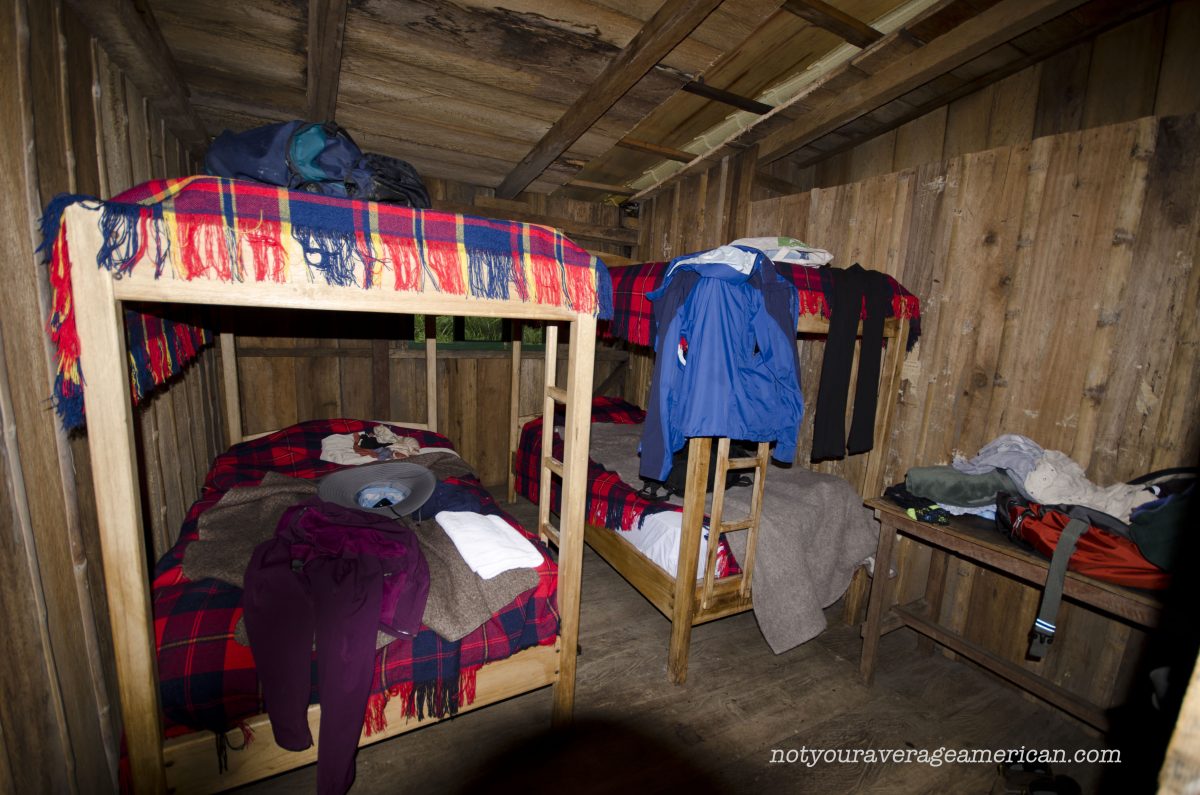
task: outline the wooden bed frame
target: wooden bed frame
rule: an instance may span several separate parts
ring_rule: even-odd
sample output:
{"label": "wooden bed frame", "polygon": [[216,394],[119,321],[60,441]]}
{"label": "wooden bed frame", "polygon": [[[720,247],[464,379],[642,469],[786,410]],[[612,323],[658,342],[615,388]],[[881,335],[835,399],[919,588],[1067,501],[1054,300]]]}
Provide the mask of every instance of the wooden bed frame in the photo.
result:
{"label": "wooden bed frame", "polygon": [[[260,733],[268,727],[265,716],[249,721],[260,736],[246,751],[230,755],[230,771],[217,775],[211,736],[194,734],[164,743],[147,560],[140,504],[127,359],[120,304],[127,301],[409,314],[421,313],[530,319],[570,323],[567,388],[553,387],[554,365],[548,361],[546,400],[566,403],[564,459],[550,464],[563,478],[561,530],[555,533],[559,548],[558,606],[562,628],[556,645],[531,648],[505,660],[488,664],[480,671],[473,709],[549,685],[554,687],[552,721],[556,726],[570,721],[574,699],[591,395],[597,319],[557,306],[429,293],[402,293],[388,288],[368,290],[311,283],[297,266],[289,282],[236,284],[210,280],[155,279],[149,268],[136,269],[116,280],[109,271],[90,265],[102,242],[96,210],[77,203],[64,210],[68,244],[76,264],[71,273],[82,365],[86,374],[85,408],[119,692],[133,788],[137,792],[210,791],[238,785],[315,761],[316,749],[298,753],[281,751]],[[227,412],[231,437],[241,438],[232,335],[222,335]],[[435,721],[408,721],[389,710],[387,730],[362,741],[373,742]],[[290,262],[303,263],[305,256],[294,239],[285,241]],[[309,709],[310,724],[317,725],[319,706]],[[549,488],[541,509],[549,514]],[[430,425],[436,425],[436,412],[431,408]]]}
{"label": "wooden bed frame", "polygon": [[[703,579],[697,579],[698,557],[705,513],[707,476],[712,450],[711,438],[690,438],[679,555],[674,577],[648,558],[619,532],[585,522],[585,542],[671,621],[667,675],[676,685],[686,682],[691,632],[694,626],[752,609],[752,584],[761,501],[769,459],[769,444],[759,444],[756,457],[729,459],[729,438],[719,439],[710,520],[721,532],[748,529],[747,546],[741,574],[715,578],[718,544],[709,544]],[[864,498],[882,494],[885,440],[889,437],[909,329],[909,318],[887,318],[884,324],[884,339],[889,340],[881,367],[874,431],[875,445],[868,453],[864,474],[857,486]],[[736,521],[726,521],[723,515],[725,472],[738,469],[754,469],[754,481],[750,515]],[[522,425],[540,415],[521,415],[517,405],[521,342],[513,341],[513,354],[510,450],[515,455]],[[820,316],[800,315],[797,325],[797,334],[828,335],[830,321]],[[543,425],[543,451],[552,450],[553,422]],[[544,466],[541,487],[543,522],[548,514],[545,497],[549,484]],[[515,499],[515,486],[510,466],[509,500]],[[853,370],[858,372],[859,348],[855,347]],[[548,403],[541,416],[553,409]],[[546,382],[552,383],[552,372]]]}

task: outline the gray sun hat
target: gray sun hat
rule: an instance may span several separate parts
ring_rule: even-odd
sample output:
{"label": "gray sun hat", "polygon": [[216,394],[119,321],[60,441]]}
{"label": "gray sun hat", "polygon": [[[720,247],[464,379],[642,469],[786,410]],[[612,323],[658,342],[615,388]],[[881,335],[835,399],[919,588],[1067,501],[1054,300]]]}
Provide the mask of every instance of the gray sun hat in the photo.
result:
{"label": "gray sun hat", "polygon": [[436,478],[430,470],[417,464],[400,461],[385,461],[340,469],[319,480],[317,496],[325,501],[386,516],[405,516],[420,508],[432,494],[436,486]]}

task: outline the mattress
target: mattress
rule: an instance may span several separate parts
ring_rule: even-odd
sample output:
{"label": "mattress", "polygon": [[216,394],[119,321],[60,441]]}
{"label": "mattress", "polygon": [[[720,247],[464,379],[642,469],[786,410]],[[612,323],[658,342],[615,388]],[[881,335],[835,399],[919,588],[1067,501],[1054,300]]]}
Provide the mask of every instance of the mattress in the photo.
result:
{"label": "mattress", "polygon": [[[617,532],[657,565],[673,577],[676,573],[682,521],[682,507],[679,501],[650,501],[638,494],[638,489],[597,459],[598,449],[594,446],[589,450],[587,502],[585,518],[588,524]],[[542,418],[536,418],[522,428],[515,464],[515,483],[517,492],[534,502],[539,500],[542,438]],[[640,425],[645,419],[645,411],[617,397],[600,396],[593,399],[592,424]],[[716,577],[733,576],[741,571],[726,539],[722,536],[718,550]],[[702,534],[698,562],[698,579],[703,578],[707,553],[707,524]],[[560,503],[560,483],[552,479],[551,507],[557,513]],[[554,455],[561,460],[563,452],[561,435],[555,432]],[[556,420],[561,421],[561,408]]]}
{"label": "mattress", "polygon": [[[233,487],[258,484],[269,471],[294,477],[317,478],[341,466],[319,459],[324,436],[368,430],[378,423],[340,419],[305,422],[237,445],[215,459],[203,485],[200,496],[188,512],[179,539],[155,566],[152,593],[161,699],[167,737],[198,729],[225,731],[249,717],[264,712],[252,651],[235,639],[235,629],[242,615],[241,589],[217,579],[189,580],[183,575],[182,564],[188,545],[198,539],[197,519]],[[537,584],[460,641],[450,643],[424,626],[414,638],[395,641],[377,652],[367,729],[381,728],[382,708],[390,698],[403,698],[405,715],[445,717],[473,699],[475,675],[482,665],[508,657],[525,648],[553,643],[559,631],[556,597],[557,569],[540,542],[503,511],[475,479],[467,477],[445,481],[478,497],[485,513],[498,514],[532,540],[543,557]],[[448,438],[435,433],[391,426],[398,435],[415,437],[422,447],[454,449]],[[311,703],[319,703],[314,667]]]}

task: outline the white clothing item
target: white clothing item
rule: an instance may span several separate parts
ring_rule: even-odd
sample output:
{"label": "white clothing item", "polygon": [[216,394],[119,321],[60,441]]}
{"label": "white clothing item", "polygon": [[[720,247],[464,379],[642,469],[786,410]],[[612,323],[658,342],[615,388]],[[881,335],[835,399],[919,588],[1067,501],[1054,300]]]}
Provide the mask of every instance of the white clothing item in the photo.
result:
{"label": "white clothing item", "polygon": [[[622,531],[621,535],[672,577],[677,575],[682,519],[682,513],[675,511],[661,511],[643,517],[640,522],[635,521],[629,531]],[[697,580],[702,579],[707,561],[707,544],[709,531],[706,525],[702,530],[697,568]]]}
{"label": "white clothing item", "polygon": [[1127,523],[1134,508],[1158,498],[1151,490],[1139,485],[1117,484],[1107,487],[1100,487],[1090,482],[1079,464],[1060,451],[1047,449],[1025,480],[1024,487],[1032,499],[1040,503],[1078,505],[1096,509]]}
{"label": "white clothing item", "polygon": [[[363,455],[355,450],[354,444],[357,433],[341,434],[333,434],[322,438],[320,459],[343,465],[359,465],[384,460],[399,460],[418,453],[421,449],[415,438],[398,436],[385,426],[377,425],[372,431],[372,435],[381,442],[388,442],[388,446],[377,450],[375,455]],[[446,448],[435,448],[442,451]]]}
{"label": "white clothing item", "polygon": [[771,261],[802,265],[809,267],[819,267],[827,264],[835,258],[826,250],[809,246],[800,240],[786,236],[770,237],[743,238],[734,241],[729,245],[741,245],[761,250]]}
{"label": "white clothing item", "polygon": [[528,539],[497,515],[485,515],[473,512],[441,511],[434,518],[450,538],[468,566],[483,579],[490,579],[510,569],[536,567],[542,563],[543,557]]}
{"label": "white clothing item", "polygon": [[672,270],[688,264],[723,264],[747,276],[752,272],[756,257],[755,253],[742,250],[731,245],[725,245],[712,249],[687,256],[674,263]]}
{"label": "white clothing item", "polygon": [[321,460],[346,465],[358,465],[377,461],[377,457],[360,455],[354,448],[354,438],[356,434],[334,434],[323,438],[321,442]]}

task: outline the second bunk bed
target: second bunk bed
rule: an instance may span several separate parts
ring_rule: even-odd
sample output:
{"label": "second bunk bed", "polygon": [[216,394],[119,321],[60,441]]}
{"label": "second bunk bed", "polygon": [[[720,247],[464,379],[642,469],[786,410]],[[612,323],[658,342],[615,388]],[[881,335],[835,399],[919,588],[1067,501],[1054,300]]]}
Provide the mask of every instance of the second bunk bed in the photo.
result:
{"label": "second bunk bed", "polygon": [[[797,526],[798,495],[824,492],[826,503],[842,513],[855,532],[840,534],[837,527],[822,528],[805,543],[826,546],[842,544],[836,572],[821,575],[828,581],[813,585],[814,600],[836,599],[845,589],[853,571],[874,549],[873,525],[860,499],[881,493],[886,445],[877,443],[864,455],[857,482],[849,485],[832,475],[816,473],[798,462],[788,469],[769,466],[770,446],[763,442],[741,451],[727,438],[696,437],[689,439],[684,494],[666,503],[647,499],[645,489],[636,485],[638,471],[637,446],[645,411],[618,398],[597,395],[593,402],[593,427],[588,476],[587,543],[671,621],[667,668],[672,682],[686,681],[692,626],[754,609],[753,582],[759,558],[759,534],[764,522],[773,522],[782,534]],[[880,277],[891,297],[881,329],[885,347],[879,368],[877,401],[871,412],[876,442],[889,437],[906,345],[919,330],[919,300],[890,277]],[[668,262],[650,262],[611,269],[614,287],[614,320],[602,329],[603,336],[645,347],[652,346],[653,307],[648,295],[663,284]],[[549,485],[541,469],[545,451],[559,450],[559,421],[546,423],[543,416],[519,415],[516,406],[519,353],[514,351],[513,470],[510,492],[537,501]],[[798,339],[823,339],[829,336],[833,290],[828,269],[776,262],[775,269],[795,288],[799,309],[796,331]],[[750,488],[726,489],[727,473],[742,470],[752,472]],[[799,635],[790,627],[776,637],[803,638],[821,617],[813,616]],[[853,370],[860,369],[861,339],[855,344]],[[770,587],[776,592],[789,587],[776,577]],[[758,622],[765,627],[775,619],[760,613]],[[730,520],[731,506],[741,513]],[[852,333],[861,336],[863,323]]]}

